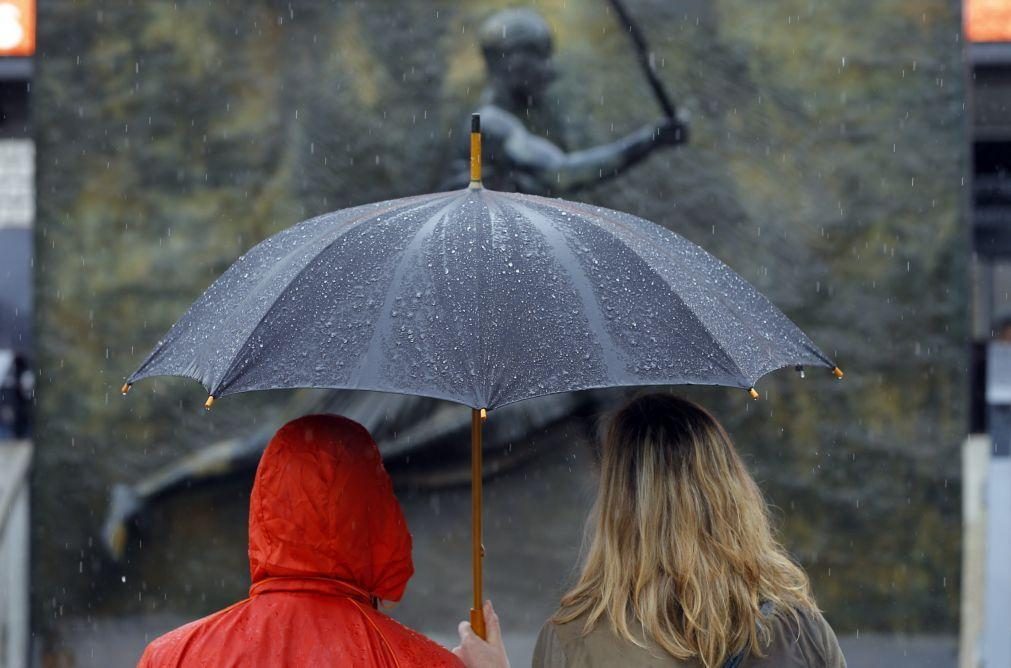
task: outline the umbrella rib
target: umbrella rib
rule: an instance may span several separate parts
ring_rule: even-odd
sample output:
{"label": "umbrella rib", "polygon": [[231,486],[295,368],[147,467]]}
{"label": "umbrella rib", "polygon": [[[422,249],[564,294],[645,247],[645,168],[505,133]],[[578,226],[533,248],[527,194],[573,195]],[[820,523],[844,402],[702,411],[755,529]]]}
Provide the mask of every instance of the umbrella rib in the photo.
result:
{"label": "umbrella rib", "polygon": [[667,286],[671,295],[681,303],[725,355],[728,361],[732,364],[738,375],[749,385],[755,380],[747,374],[729,350],[720,341],[701,316],[674,288],[666,278],[661,274],[639,253],[623,238],[614,231],[611,227],[638,233],[638,231],[623,224],[619,221],[605,217],[595,212],[582,210],[578,208],[567,206],[560,200],[549,200],[551,206],[568,211],[579,216],[591,217],[606,224],[595,226],[607,234],[637,257],[642,258],[643,262],[650,270],[656,276]]}
{"label": "umbrella rib", "polygon": [[[608,377],[615,379],[626,378],[625,364],[616,355],[618,348],[601,315],[596,298],[589,287],[590,281],[579,261],[572,252],[565,237],[550,218],[518,198],[511,198],[517,206],[524,210],[531,221],[536,220],[542,224],[535,226],[548,244],[556,250],[556,257],[561,261],[562,265],[581,301],[588,323],[601,347]],[[582,281],[577,279],[576,273],[582,277]]]}
{"label": "umbrella rib", "polygon": [[[498,406],[498,397],[504,394],[508,395],[510,387],[517,381],[515,376],[510,380],[501,373],[495,375],[495,363],[491,360],[489,352],[485,349],[483,333],[480,328],[485,320],[479,319],[479,331],[481,351],[479,356],[482,366],[482,372],[481,376],[485,378],[485,403],[483,407],[490,408]],[[489,213],[490,229],[488,239],[488,254],[487,261],[478,265],[477,272],[488,271],[494,260],[494,228],[497,223],[502,223],[506,218],[506,213],[501,204],[494,195],[500,194],[494,191],[481,190],[481,195]],[[479,313],[486,304],[490,306],[489,311],[495,312],[494,303],[498,296],[497,291],[492,290],[487,293],[480,292]],[[493,283],[480,276],[479,283],[483,292],[483,286]]]}
{"label": "umbrella rib", "polygon": [[[487,408],[489,404],[493,403],[493,399],[487,392],[494,386],[490,381],[491,364],[488,359],[488,352],[485,345],[485,338],[483,329],[485,324],[484,313],[485,306],[494,298],[494,294],[484,292],[491,282],[487,279],[487,273],[490,267],[494,244],[494,233],[495,217],[492,212],[491,203],[492,198],[488,196],[488,191],[481,189],[479,193],[488,214],[488,225],[486,261],[477,263],[475,274],[476,284],[475,288],[476,304],[474,311],[478,331],[476,362],[480,372],[476,378],[484,378],[484,385],[480,388],[475,388],[475,395],[483,398],[483,404],[475,408]],[[480,250],[480,235],[481,225],[475,224],[475,246]]]}
{"label": "umbrella rib", "polygon": [[378,348],[378,335],[385,330],[384,325],[389,321],[392,308],[392,300],[395,294],[393,287],[402,281],[406,268],[405,264],[417,246],[423,239],[422,233],[442,218],[454,207],[458,206],[464,198],[458,191],[456,197],[446,205],[433,212],[425,222],[420,226],[403,252],[391,277],[387,296],[379,315],[379,320],[373,328],[367,349],[350,377],[349,384],[353,387],[360,387],[361,378],[370,376],[367,372],[373,364]]}
{"label": "umbrella rib", "polygon": [[[220,396],[220,392],[227,387],[229,375],[234,371],[241,356],[241,353],[283,296],[287,293],[287,289],[319,261],[319,260],[334,244],[356,228],[386,213],[395,212],[390,218],[395,218],[407,212],[417,210],[410,207],[419,204],[413,200],[400,206],[393,206],[375,211],[371,211],[357,219],[344,224],[334,238],[330,240],[314,255],[309,260],[274,298],[258,319],[256,324],[235,351],[233,358],[226,370],[221,376],[216,388],[209,389],[211,394],[215,396]],[[425,195],[421,197],[423,206],[440,202],[440,195],[446,198],[453,197],[451,193],[441,193],[431,197],[430,201],[424,201]]]}

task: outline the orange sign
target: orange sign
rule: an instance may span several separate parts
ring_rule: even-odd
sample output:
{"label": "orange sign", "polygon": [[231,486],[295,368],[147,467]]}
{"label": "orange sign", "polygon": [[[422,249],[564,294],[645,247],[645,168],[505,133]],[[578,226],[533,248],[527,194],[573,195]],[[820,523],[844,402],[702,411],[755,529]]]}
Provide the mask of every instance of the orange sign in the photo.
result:
{"label": "orange sign", "polygon": [[35,30],[36,18],[36,5],[35,0],[0,0],[0,56],[30,56],[34,54],[36,38]]}
{"label": "orange sign", "polygon": [[971,42],[1011,42],[1011,0],[964,0],[963,7],[966,34]]}

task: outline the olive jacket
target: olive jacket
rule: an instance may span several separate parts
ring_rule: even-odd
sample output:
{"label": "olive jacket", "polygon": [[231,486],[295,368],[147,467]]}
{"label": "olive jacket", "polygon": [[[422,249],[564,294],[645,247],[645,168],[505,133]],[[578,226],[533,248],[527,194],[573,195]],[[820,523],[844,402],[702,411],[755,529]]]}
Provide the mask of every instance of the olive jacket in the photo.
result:
{"label": "olive jacket", "polygon": [[[557,624],[549,620],[542,629],[536,644],[532,668],[600,668],[620,666],[630,668],[700,668],[702,664],[696,661],[679,661],[667,654],[654,643],[647,640],[644,648],[617,637],[606,622],[597,624],[589,634],[582,634],[584,617],[564,624]],[[846,668],[846,663],[834,632],[819,612],[801,612],[796,616],[789,614],[771,614],[768,621],[772,628],[772,639],[762,657],[745,656],[738,668]],[[641,626],[632,630],[641,632]]]}

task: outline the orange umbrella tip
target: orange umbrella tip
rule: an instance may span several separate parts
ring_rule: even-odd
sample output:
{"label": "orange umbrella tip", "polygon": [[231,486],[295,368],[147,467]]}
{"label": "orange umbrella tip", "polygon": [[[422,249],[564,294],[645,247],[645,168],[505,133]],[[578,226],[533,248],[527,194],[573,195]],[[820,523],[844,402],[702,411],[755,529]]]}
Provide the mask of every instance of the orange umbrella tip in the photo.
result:
{"label": "orange umbrella tip", "polygon": [[215,401],[215,397],[213,395],[209,395],[204,405],[205,409],[210,410],[212,407]]}
{"label": "orange umbrella tip", "polygon": [[748,393],[751,398],[755,400],[759,400],[760,396],[757,390],[753,387],[752,387],[748,389]]}
{"label": "orange umbrella tip", "polygon": [[121,393],[124,397],[129,392],[132,387],[133,386],[129,383],[124,383],[122,387],[121,388]]}
{"label": "orange umbrella tip", "polygon": [[480,411],[480,416],[481,420],[486,420],[487,418],[487,411],[485,408],[481,408]]}
{"label": "orange umbrella tip", "polygon": [[833,367],[832,372],[837,379],[841,379],[845,376],[844,375],[843,371],[837,366]]}

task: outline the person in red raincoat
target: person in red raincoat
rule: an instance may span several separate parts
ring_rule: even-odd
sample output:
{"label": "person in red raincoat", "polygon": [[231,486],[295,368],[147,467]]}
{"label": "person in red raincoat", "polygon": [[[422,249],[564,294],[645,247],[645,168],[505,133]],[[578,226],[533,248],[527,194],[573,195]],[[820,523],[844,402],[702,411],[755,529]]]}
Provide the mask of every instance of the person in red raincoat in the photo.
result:
{"label": "person in red raincoat", "polygon": [[462,663],[447,650],[378,611],[378,601],[399,601],[413,572],[411,536],[375,442],[364,427],[348,419],[330,414],[301,417],[283,426],[271,440],[258,466],[250,504],[249,527],[249,556],[252,583],[248,598],[212,615],[179,628],[149,643],[137,667],[160,668],[184,666],[245,666],[462,667]]}

